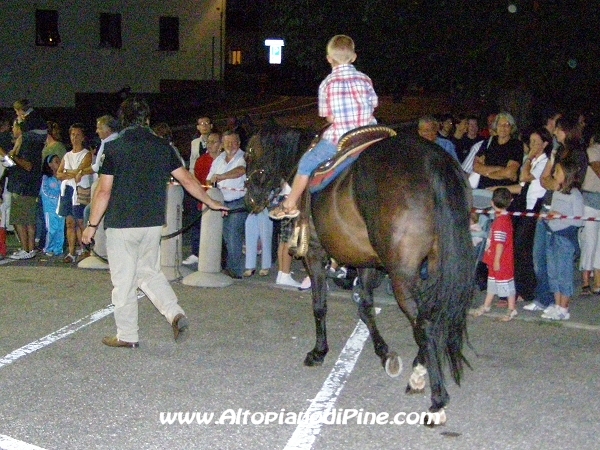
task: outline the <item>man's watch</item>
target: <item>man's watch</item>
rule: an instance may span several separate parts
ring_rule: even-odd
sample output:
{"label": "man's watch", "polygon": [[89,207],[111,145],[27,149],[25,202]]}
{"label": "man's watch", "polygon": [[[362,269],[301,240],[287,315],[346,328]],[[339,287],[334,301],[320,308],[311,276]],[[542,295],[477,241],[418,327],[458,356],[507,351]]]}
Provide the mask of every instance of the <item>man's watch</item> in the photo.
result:
{"label": "man's watch", "polygon": [[88,219],[87,226],[88,227],[97,228],[99,224],[91,224],[91,223]]}

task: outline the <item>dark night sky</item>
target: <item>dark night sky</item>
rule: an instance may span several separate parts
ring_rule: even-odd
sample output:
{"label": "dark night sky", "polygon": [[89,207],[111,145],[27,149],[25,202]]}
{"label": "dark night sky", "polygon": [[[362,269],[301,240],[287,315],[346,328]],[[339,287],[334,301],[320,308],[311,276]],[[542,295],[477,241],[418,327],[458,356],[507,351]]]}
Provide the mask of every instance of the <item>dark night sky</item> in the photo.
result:
{"label": "dark night sky", "polygon": [[396,90],[412,84],[422,85],[429,89],[457,89],[477,90],[508,86],[526,85],[540,95],[552,96],[569,91],[571,96],[589,96],[590,91],[600,91],[599,75],[600,71],[600,0],[415,0],[390,2],[386,0],[339,0],[328,2],[309,0],[229,0],[228,5],[228,26],[233,23],[237,29],[248,29],[252,34],[270,33],[286,39],[285,64],[321,76],[323,44],[332,34],[348,33],[356,40],[359,57],[357,64],[368,72],[383,89]]}

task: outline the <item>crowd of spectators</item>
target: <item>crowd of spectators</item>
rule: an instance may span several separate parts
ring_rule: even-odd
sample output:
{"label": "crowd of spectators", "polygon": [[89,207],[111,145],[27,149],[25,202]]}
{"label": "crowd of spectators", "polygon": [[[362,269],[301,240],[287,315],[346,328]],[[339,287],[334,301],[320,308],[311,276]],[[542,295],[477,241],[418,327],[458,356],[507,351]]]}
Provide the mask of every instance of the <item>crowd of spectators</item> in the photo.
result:
{"label": "crowd of spectators", "polygon": [[[600,294],[600,222],[575,219],[550,220],[544,214],[550,213],[573,217],[600,217],[600,130],[593,116],[550,109],[539,114],[540,121],[522,129],[507,111],[489,115],[486,122],[476,115],[459,114],[427,115],[418,120],[418,135],[436,143],[461,165],[474,193],[474,199],[491,202],[493,191],[501,187],[508,189],[513,197],[507,214],[529,212],[529,216],[513,215],[514,251],[514,283],[517,300],[527,302],[525,309],[543,312],[542,317],[558,320],[569,319],[568,303],[574,294],[573,271],[563,265],[557,266],[557,255],[577,260],[582,278],[582,295]],[[16,118],[3,117],[0,121],[0,156],[2,160],[2,203],[0,219],[0,257],[30,259],[41,253],[73,264],[88,255],[80,239],[88,213],[91,194],[101,164],[104,143],[119,138],[119,122],[112,116],[98,117],[96,131],[100,146],[92,145],[85,126],[76,122],[68,130],[68,149],[62,141],[62,131],[56,122],[46,122],[26,99],[14,103]],[[225,273],[234,278],[269,275],[275,260],[278,267],[277,283],[298,288],[301,284],[292,277],[290,259],[286,251],[289,224],[272,223],[267,211],[249,215],[244,206],[244,184],[245,178],[244,143],[254,130],[250,118],[229,118],[223,130],[217,130],[209,114],[195,118],[197,134],[191,143],[189,161],[181,161],[204,187],[215,186],[223,192],[228,211],[224,212],[223,249],[222,266]],[[190,253],[182,263],[192,266],[198,262],[200,221],[191,228]],[[198,217],[203,205],[191,197],[184,198],[184,214],[187,219]],[[8,255],[6,232],[14,227],[22,248]],[[153,132],[174,146],[172,132],[166,123],[153,125]],[[486,214],[474,218],[474,226],[490,219]]]}

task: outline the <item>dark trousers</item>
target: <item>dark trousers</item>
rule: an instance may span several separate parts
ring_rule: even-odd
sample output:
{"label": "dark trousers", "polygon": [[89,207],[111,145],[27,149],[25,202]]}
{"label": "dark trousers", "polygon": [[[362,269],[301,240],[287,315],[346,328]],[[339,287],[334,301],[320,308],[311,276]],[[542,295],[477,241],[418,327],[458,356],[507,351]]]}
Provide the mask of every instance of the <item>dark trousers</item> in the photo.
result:
{"label": "dark trousers", "polygon": [[533,301],[535,297],[535,293],[537,282],[534,269],[533,254],[533,248],[536,226],[536,219],[532,217],[513,217],[514,233],[514,252],[515,274],[515,283],[517,294],[521,296],[526,301]]}

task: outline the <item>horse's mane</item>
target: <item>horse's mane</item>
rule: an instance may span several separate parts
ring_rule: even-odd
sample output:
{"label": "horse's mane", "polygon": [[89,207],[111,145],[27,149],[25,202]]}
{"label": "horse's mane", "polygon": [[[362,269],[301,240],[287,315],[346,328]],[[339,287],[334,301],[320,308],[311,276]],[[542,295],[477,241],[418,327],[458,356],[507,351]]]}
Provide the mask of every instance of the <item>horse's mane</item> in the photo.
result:
{"label": "horse's mane", "polygon": [[260,140],[263,151],[263,153],[256,162],[257,166],[262,168],[270,172],[275,175],[290,181],[296,170],[296,166],[302,155],[307,149],[315,133],[309,130],[298,128],[288,127],[284,127],[277,125],[269,125],[259,131]]}

